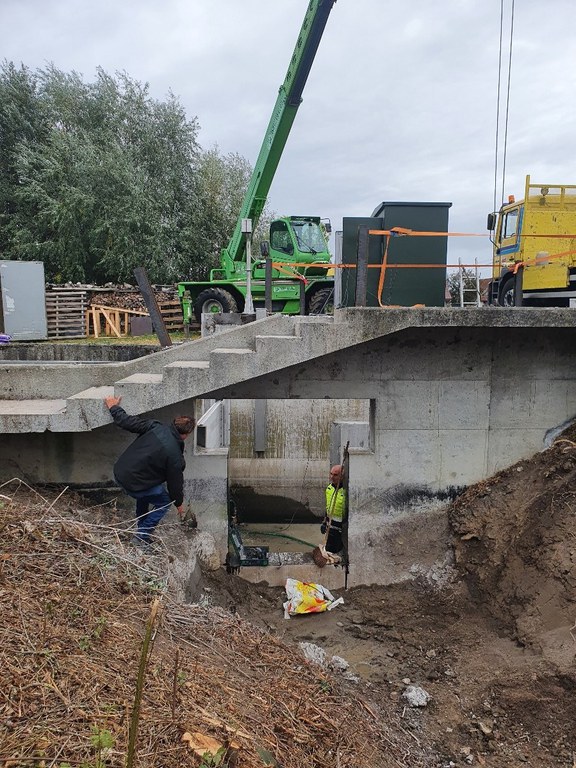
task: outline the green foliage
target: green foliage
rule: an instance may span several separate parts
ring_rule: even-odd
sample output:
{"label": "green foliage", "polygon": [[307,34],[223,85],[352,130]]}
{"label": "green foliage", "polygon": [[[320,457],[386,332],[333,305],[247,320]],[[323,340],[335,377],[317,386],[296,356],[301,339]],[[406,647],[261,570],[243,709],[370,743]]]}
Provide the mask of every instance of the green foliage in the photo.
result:
{"label": "green foliage", "polygon": [[221,747],[214,756],[211,753],[207,752],[202,756],[199,768],[224,768],[226,757],[228,751],[225,747]]}
{"label": "green foliage", "polygon": [[[216,146],[199,154],[197,171],[199,212],[198,227],[199,237],[195,243],[196,258],[191,259],[191,265],[186,278],[192,280],[206,280],[209,269],[220,266],[220,253],[228,243],[234,231],[245,191],[252,173],[252,168],[245,158],[235,153],[222,156]],[[270,216],[265,208],[253,236],[255,257],[259,252],[259,241],[267,238],[270,220]],[[203,254],[208,257],[203,261],[199,254]]]}
{"label": "green foliage", "polygon": [[97,726],[93,726],[90,741],[92,746],[97,753],[99,753],[103,750],[112,748],[114,744],[114,739],[111,733],[107,730],[98,728]]}
{"label": "green foliage", "polygon": [[[114,738],[111,732],[105,729],[102,729],[97,726],[93,726],[90,738],[91,747],[94,754],[94,762],[83,761],[78,768],[105,768],[108,752],[114,747]],[[71,764],[67,762],[60,762],[58,768],[72,768]]]}
{"label": "green foliage", "polygon": [[5,61],[0,68],[0,251],[5,259],[43,260],[48,281],[133,282],[133,268],[144,265],[152,282],[168,283],[193,276],[204,279],[230,237],[251,170],[249,164],[238,155],[221,156],[216,148],[204,152],[198,143],[199,126],[196,118],[188,119],[180,102],[171,94],[162,102],[150,97],[148,86],[131,79],[126,73],[109,74],[98,68],[95,81],[87,84],[77,72],[65,73],[52,66],[34,71]]}

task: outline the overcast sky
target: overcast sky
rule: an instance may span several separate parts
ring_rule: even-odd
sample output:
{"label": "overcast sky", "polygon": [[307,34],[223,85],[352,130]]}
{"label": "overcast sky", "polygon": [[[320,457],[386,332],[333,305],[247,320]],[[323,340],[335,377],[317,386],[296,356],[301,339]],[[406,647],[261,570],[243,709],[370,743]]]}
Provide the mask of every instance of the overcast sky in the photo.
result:
{"label": "overcast sky", "polygon": [[[501,0],[336,0],[268,200],[276,214],[312,214],[330,218],[334,229],[341,229],[343,216],[367,216],[382,201],[451,201],[450,230],[483,233],[494,195],[494,165]],[[254,164],[308,4],[306,0],[0,0],[0,56],[36,69],[51,62],[64,71],[77,70],[90,82],[98,65],[110,74],[121,69],[137,80],[148,82],[153,96],[162,99],[170,89],[201,126],[200,142],[206,149],[217,143],[222,153],[238,152]],[[522,196],[525,174],[542,183],[576,183],[576,71],[575,58],[576,0],[516,0],[505,194]],[[476,256],[487,263],[490,259],[488,240],[466,241],[450,241],[450,261]],[[511,0],[505,0],[505,60],[507,66]]]}

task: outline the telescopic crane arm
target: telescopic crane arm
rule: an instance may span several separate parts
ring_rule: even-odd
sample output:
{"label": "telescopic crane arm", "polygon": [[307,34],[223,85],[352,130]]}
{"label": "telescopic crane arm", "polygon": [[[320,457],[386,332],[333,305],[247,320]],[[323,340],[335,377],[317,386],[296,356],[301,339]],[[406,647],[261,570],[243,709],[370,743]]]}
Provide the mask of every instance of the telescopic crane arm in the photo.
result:
{"label": "telescopic crane arm", "polygon": [[228,246],[222,253],[222,267],[228,272],[234,272],[244,262],[246,234],[242,232],[242,219],[251,219],[255,228],[266,202],[267,196],[299,106],[302,100],[302,94],[330,13],[336,0],[310,0],[284,82],[281,86],[241,208],[234,232]]}

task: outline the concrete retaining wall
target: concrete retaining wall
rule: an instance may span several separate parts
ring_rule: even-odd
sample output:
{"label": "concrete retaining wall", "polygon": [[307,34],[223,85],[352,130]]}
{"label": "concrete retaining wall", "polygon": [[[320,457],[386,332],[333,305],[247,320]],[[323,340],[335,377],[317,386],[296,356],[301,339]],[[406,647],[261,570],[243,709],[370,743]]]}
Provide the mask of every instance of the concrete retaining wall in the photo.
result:
{"label": "concrete retaining wall", "polygon": [[[258,381],[258,388],[279,397],[304,397],[312,390],[320,397],[372,399],[371,423],[373,451],[351,456],[350,474],[350,554],[352,583],[386,582],[407,577],[444,560],[448,550],[445,511],[450,492],[484,478],[544,448],[548,432],[576,416],[576,358],[573,353],[576,331],[564,328],[540,328],[478,329],[421,328],[403,331],[306,364],[284,374]],[[241,396],[253,395],[250,382],[236,388]]]}
{"label": "concrete retaining wall", "polygon": [[139,358],[159,350],[159,346],[145,345],[114,344],[109,346],[104,344],[69,344],[46,342],[41,344],[35,343],[23,343],[0,345],[0,360],[35,362],[64,361],[87,362],[123,362]]}

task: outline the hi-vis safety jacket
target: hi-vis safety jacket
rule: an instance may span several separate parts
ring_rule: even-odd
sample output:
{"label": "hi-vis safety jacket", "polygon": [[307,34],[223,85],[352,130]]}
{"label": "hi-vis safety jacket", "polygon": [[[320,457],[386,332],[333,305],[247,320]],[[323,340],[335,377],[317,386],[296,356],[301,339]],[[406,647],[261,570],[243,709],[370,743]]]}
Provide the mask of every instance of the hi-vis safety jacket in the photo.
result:
{"label": "hi-vis safety jacket", "polygon": [[[346,497],[344,488],[340,488],[336,491],[336,488],[331,484],[329,484],[326,489],[325,493],[326,499],[326,516],[330,518],[335,522],[342,522],[345,515]],[[336,498],[333,501],[333,497],[336,492]]]}

